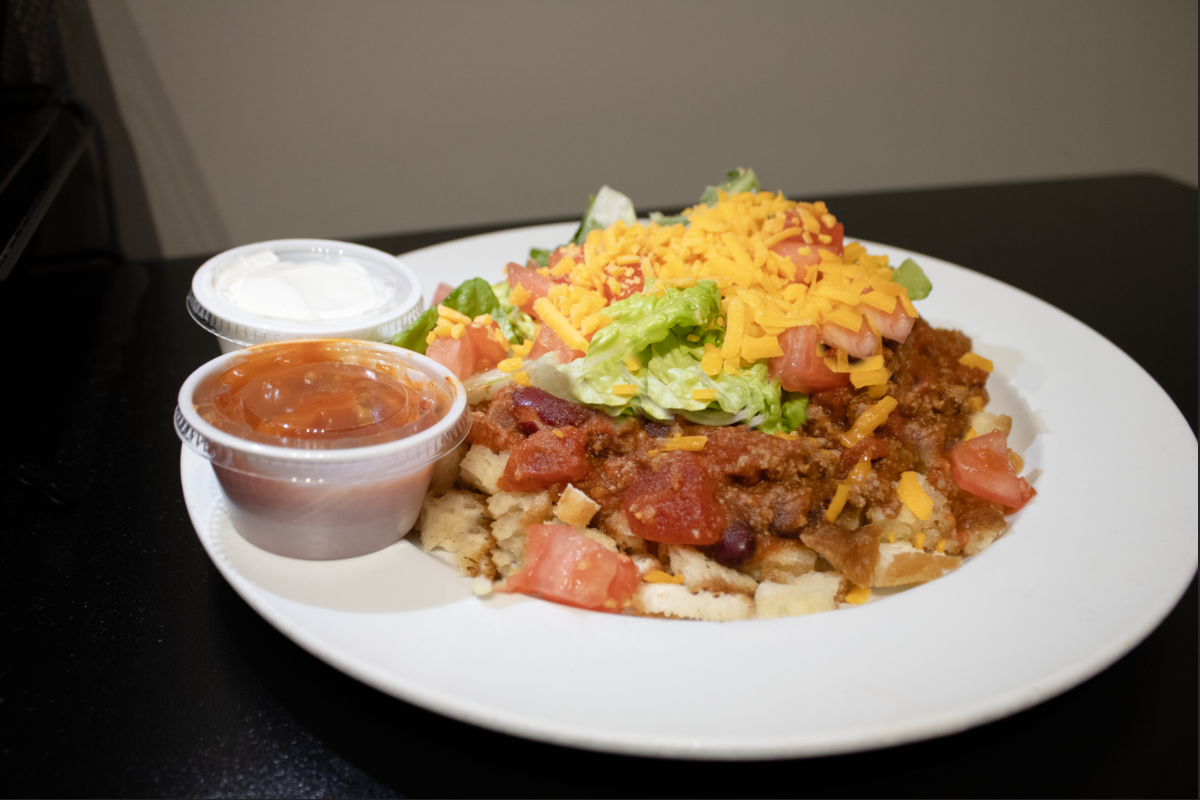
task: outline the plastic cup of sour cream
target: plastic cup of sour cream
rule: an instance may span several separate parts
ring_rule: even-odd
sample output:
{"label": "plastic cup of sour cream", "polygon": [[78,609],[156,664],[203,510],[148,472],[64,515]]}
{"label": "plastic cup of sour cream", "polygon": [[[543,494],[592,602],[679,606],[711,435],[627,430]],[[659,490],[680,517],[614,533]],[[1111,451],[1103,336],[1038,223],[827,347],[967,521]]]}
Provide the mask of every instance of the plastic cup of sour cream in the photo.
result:
{"label": "plastic cup of sour cream", "polygon": [[452,373],[427,357],[383,343],[338,339],[309,339],[262,344],[224,354],[196,370],[181,387],[173,423],[184,445],[211,462],[234,529],[250,543],[272,553],[302,559],[337,559],[369,554],[398,541],[415,525],[436,461],[461,444],[470,427],[464,387]]}
{"label": "plastic cup of sour cream", "polygon": [[228,250],[208,260],[195,272],[186,308],[196,322],[217,337],[223,353],[258,343],[288,339],[321,337],[386,341],[407,327],[424,310],[420,282],[412,270],[395,257],[375,249],[350,243],[316,239],[287,239],[250,244]]}

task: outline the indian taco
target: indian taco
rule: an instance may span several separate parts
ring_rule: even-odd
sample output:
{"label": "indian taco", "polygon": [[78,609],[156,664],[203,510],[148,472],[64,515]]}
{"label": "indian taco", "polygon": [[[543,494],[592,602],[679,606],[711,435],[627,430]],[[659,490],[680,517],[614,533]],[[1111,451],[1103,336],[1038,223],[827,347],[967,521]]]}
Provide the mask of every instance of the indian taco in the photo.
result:
{"label": "indian taco", "polygon": [[1007,442],[1012,420],[986,411],[989,363],[960,332],[929,327],[913,305],[933,289],[919,265],[910,259],[897,266],[844,238],[844,226],[822,202],[798,202],[760,188],[752,170],[738,170],[676,218],[656,214],[640,223],[628,198],[604,186],[594,197],[572,241],[506,265],[506,281],[491,285],[479,278],[438,291],[439,302],[392,342],[440,361],[465,381],[473,423],[466,443],[438,464],[417,525],[424,548],[446,550],[464,574],[476,577],[477,592],[520,592],[576,607],[608,612],[720,621],[802,615],[865,602],[874,588],[916,584],[939,578],[1006,532],[1006,517],[1035,496]]}

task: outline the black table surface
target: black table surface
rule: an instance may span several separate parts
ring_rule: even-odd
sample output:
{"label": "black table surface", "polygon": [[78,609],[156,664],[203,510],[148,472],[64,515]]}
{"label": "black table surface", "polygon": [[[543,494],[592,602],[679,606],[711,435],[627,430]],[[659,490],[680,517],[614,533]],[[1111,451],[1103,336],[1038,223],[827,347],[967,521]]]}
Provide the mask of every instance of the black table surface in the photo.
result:
{"label": "black table surface", "polygon": [[[776,762],[674,762],[579,751],[512,737],[447,719],[373,690],[311,656],[265,622],[236,595],[207,558],[186,514],[179,479],[179,443],[170,423],[178,389],[187,374],[219,353],[215,340],[188,317],[183,305],[191,277],[203,258],[162,263],[24,269],[0,286],[0,319],[7,341],[0,479],[0,528],[5,546],[0,614],[0,791],[7,796],[785,795],[1197,796],[1197,599],[1195,579],[1167,620],[1121,660],[1086,682],[1028,711],[955,735],[866,753]],[[998,278],[1046,300],[1096,329],[1137,360],[1175,401],[1195,434],[1197,419],[1197,192],[1153,175],[1112,177],[827,197],[850,235],[923,252]],[[1113,427],[1100,436],[1136,435],[1136,409],[1098,375],[1095,400],[1112,408]],[[475,228],[380,238],[368,243],[397,253],[489,229]],[[728,683],[756,679],[750,675],[721,677]]]}

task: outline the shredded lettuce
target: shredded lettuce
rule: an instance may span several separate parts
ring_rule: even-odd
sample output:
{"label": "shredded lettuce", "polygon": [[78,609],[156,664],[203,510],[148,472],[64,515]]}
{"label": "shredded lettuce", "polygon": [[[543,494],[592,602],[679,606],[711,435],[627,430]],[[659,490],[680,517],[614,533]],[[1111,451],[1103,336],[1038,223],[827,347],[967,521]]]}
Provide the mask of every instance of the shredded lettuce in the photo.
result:
{"label": "shredded lettuce", "polygon": [[667,227],[679,224],[688,224],[689,220],[687,216],[682,214],[669,216],[665,215],[660,212],[651,212],[649,216],[650,221],[663,227]]}
{"label": "shredded lettuce", "polygon": [[603,314],[614,321],[595,334],[584,360],[586,370],[615,361],[620,361],[627,353],[639,353],[651,345],[666,338],[673,328],[705,326],[720,313],[720,296],[716,282],[700,280],[696,286],[681,290],[667,287],[662,297],[651,294],[636,294],[606,307]]}
{"label": "shredded lettuce", "polygon": [[[472,278],[454,289],[441,304],[472,318],[484,314],[489,314],[495,319],[502,332],[511,343],[516,337],[516,333],[502,312],[500,303],[491,286],[481,278]],[[405,330],[393,337],[391,344],[424,354],[427,348],[426,337],[437,326],[438,312],[436,306],[425,311]]]}
{"label": "shredded lettuce", "polygon": [[500,315],[492,315],[502,327],[506,323],[500,322],[502,318],[516,335],[508,337],[510,342],[523,341],[536,338],[536,324],[533,318],[509,302],[512,288],[505,280],[491,285],[500,307]]}
{"label": "shredded lettuce", "polygon": [[807,422],[807,411],[809,400],[809,395],[795,392],[784,392],[783,397],[781,419],[781,426],[784,431],[791,432],[797,430]]}
{"label": "shredded lettuce", "polygon": [[893,272],[892,280],[905,288],[910,299],[914,301],[925,299],[930,293],[932,289],[932,284],[919,265],[911,258],[906,260]]}
{"label": "shredded lettuce", "polygon": [[698,201],[709,206],[716,204],[718,200],[718,191],[722,190],[729,194],[735,194],[748,191],[757,192],[761,186],[753,169],[744,169],[739,167],[738,169],[728,172],[726,181],[716,186],[708,186]]}
{"label": "shredded lettuce", "polygon": [[[665,420],[678,413],[699,424],[726,425],[753,419],[765,431],[781,430],[780,388],[768,378],[766,363],[757,364],[735,376],[722,372],[710,377],[700,366],[707,344],[719,346],[723,334],[708,327],[720,312],[719,291],[714,282],[703,281],[688,289],[666,289],[662,298],[652,294],[637,294],[608,307],[604,313],[614,320],[595,335],[585,357],[559,367],[549,354],[528,367],[532,382],[548,391],[617,415],[634,411],[652,419]],[[716,390],[715,400],[697,400],[692,397],[695,390]],[[636,386],[635,395],[617,394],[614,386]],[[631,372],[625,356],[634,353],[640,368]]]}
{"label": "shredded lettuce", "polygon": [[[720,312],[719,292],[715,283],[702,280],[697,286],[682,290],[668,287],[662,297],[652,294],[637,294],[608,306],[603,313],[614,321],[595,334],[585,357],[558,368],[569,381],[575,399],[586,404],[605,407],[616,413],[630,406],[639,407],[651,418],[662,419],[671,414],[661,407],[649,392],[649,369],[639,369],[637,374],[631,373],[624,360],[627,354],[638,354],[642,364],[652,357],[651,346],[668,338],[676,328],[699,328],[707,325]],[[635,398],[613,392],[616,385],[634,385],[638,387]],[[645,399],[651,402],[647,405],[641,405]]]}

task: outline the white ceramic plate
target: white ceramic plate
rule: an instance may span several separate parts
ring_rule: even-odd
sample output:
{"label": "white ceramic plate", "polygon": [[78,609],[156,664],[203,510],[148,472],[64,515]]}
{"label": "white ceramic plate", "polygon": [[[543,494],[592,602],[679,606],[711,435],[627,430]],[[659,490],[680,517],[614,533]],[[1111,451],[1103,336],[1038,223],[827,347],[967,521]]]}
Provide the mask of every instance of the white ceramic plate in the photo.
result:
{"label": "white ceramic plate", "polygon": [[[1028,475],[1039,493],[1000,542],[939,581],[884,597],[862,607],[798,618],[723,624],[657,620],[585,612],[525,597],[474,598],[469,580],[407,541],[370,556],[337,562],[300,562],[258,551],[230,529],[213,473],[206,462],[184,449],[180,468],[187,506],[202,543],[229,584],[262,616],[311,653],[379,690],[451,717],[507,733],[572,746],[637,755],[719,759],[777,758],[863,750],[951,733],[1027,708],[1084,681],[1130,650],[1164,618],[1187,587],[1197,563],[1197,446],[1188,424],[1154,381],[1124,353],[1078,321],[1022,291],[948,263],[916,255],[936,288],[920,309],[934,323],[962,328],[997,366],[989,384],[994,409],[1014,416],[1013,446],[1025,451]],[[573,226],[555,225],[508,231],[435,246],[404,256],[432,294],[438,280],[454,284],[477,274],[497,280],[504,262],[523,262],[530,246],[553,246],[569,238]],[[1123,408],[1137,408],[1142,419],[1136,437],[1112,424]],[[870,251],[888,253],[895,264],[912,253],[868,243]]]}

